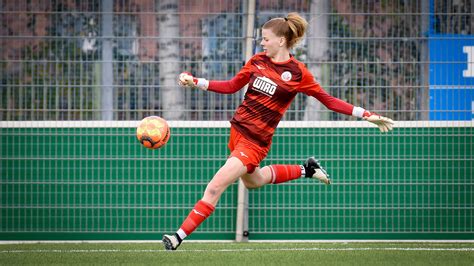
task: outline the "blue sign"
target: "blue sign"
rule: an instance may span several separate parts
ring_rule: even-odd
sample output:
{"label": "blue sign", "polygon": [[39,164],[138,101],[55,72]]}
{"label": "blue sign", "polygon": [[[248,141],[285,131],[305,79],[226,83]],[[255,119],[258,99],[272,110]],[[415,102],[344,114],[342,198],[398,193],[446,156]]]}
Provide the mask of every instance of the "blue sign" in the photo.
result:
{"label": "blue sign", "polygon": [[474,36],[458,35],[430,35],[429,45],[430,63],[430,120],[474,120]]}

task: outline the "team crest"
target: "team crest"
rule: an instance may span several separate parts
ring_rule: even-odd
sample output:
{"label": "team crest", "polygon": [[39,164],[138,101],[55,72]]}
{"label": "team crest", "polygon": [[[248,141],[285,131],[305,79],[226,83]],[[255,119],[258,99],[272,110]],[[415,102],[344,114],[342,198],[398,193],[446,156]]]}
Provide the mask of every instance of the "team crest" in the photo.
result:
{"label": "team crest", "polygon": [[288,71],[286,71],[281,74],[281,79],[286,82],[291,80],[292,78],[292,74]]}

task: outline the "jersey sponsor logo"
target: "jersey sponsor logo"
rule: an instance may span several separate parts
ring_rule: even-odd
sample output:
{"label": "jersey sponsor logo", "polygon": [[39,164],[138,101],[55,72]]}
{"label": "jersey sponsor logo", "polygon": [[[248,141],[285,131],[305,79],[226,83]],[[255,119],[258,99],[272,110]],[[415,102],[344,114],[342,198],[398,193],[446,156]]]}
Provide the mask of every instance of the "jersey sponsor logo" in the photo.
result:
{"label": "jersey sponsor logo", "polygon": [[276,90],[277,86],[277,84],[273,82],[273,81],[266,77],[257,77],[253,83],[253,89],[263,93],[269,96],[273,96]]}
{"label": "jersey sponsor logo", "polygon": [[291,80],[292,79],[292,75],[291,72],[287,71],[286,71],[281,74],[281,78],[283,81],[287,81],[286,82]]}

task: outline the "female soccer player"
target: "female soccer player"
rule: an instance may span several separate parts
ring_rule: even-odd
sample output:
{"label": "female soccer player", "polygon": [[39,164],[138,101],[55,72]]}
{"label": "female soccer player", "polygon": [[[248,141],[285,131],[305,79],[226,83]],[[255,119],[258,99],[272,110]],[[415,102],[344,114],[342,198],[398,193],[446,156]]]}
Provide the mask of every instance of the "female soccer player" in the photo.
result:
{"label": "female soccer player", "polygon": [[166,250],[175,250],[187,236],[191,234],[204,220],[212,214],[221,195],[228,186],[240,178],[248,189],[258,188],[268,184],[278,184],[302,177],[313,178],[329,185],[330,181],[326,172],[314,157],[308,158],[303,165],[270,165],[259,169],[259,164],[268,154],[275,128],[297,93],[303,93],[316,98],[332,111],[362,118],[377,125],[382,132],[386,132],[392,129],[394,122],[390,119],[368,111],[360,107],[356,107],[330,95],[324,91],[305,66],[291,55],[290,50],[304,37],[308,22],[296,13],[290,13],[284,18],[275,18],[268,21],[263,25],[261,45],[264,51],[253,56],[233,79],[226,81],[211,81],[201,78],[196,78],[188,73],[181,73],[178,80],[179,85],[225,94],[235,93],[249,83],[245,97],[231,121],[230,138],[228,145],[231,153],[226,162],[217,172],[207,186],[202,199],[197,202],[192,210],[174,235],[164,235],[162,240]]}

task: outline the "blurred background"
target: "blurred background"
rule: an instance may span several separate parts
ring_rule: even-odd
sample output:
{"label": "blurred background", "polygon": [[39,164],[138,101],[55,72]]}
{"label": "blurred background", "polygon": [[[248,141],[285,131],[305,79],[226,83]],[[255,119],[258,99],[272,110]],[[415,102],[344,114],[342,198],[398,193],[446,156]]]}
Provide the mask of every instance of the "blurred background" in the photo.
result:
{"label": "blurred background", "polygon": [[[265,0],[253,1],[256,9],[248,11],[249,1],[231,0],[173,1],[136,0],[34,1],[0,1],[0,47],[1,97],[0,104],[0,120],[136,120],[152,113],[164,116],[170,120],[229,120],[242,99],[242,93],[223,95],[182,89],[176,85],[176,75],[186,70],[197,76],[221,80],[230,79],[238,72],[246,60],[246,50],[259,51],[259,29],[269,18],[282,17],[293,11],[298,12],[310,22],[306,39],[293,51],[297,59],[306,63],[325,89],[335,96],[355,104],[399,120],[472,119],[472,92],[474,67],[466,62],[470,47],[465,52],[462,46],[471,45],[474,25],[473,4],[469,0],[379,1],[364,0],[352,1],[292,1]],[[296,99],[284,120],[339,120],[352,118],[329,112],[313,100],[301,95]],[[459,68],[465,69],[467,74],[460,76],[454,71]],[[461,85],[468,85],[470,90],[454,88]],[[251,32],[246,32],[249,21],[253,23]]]}

